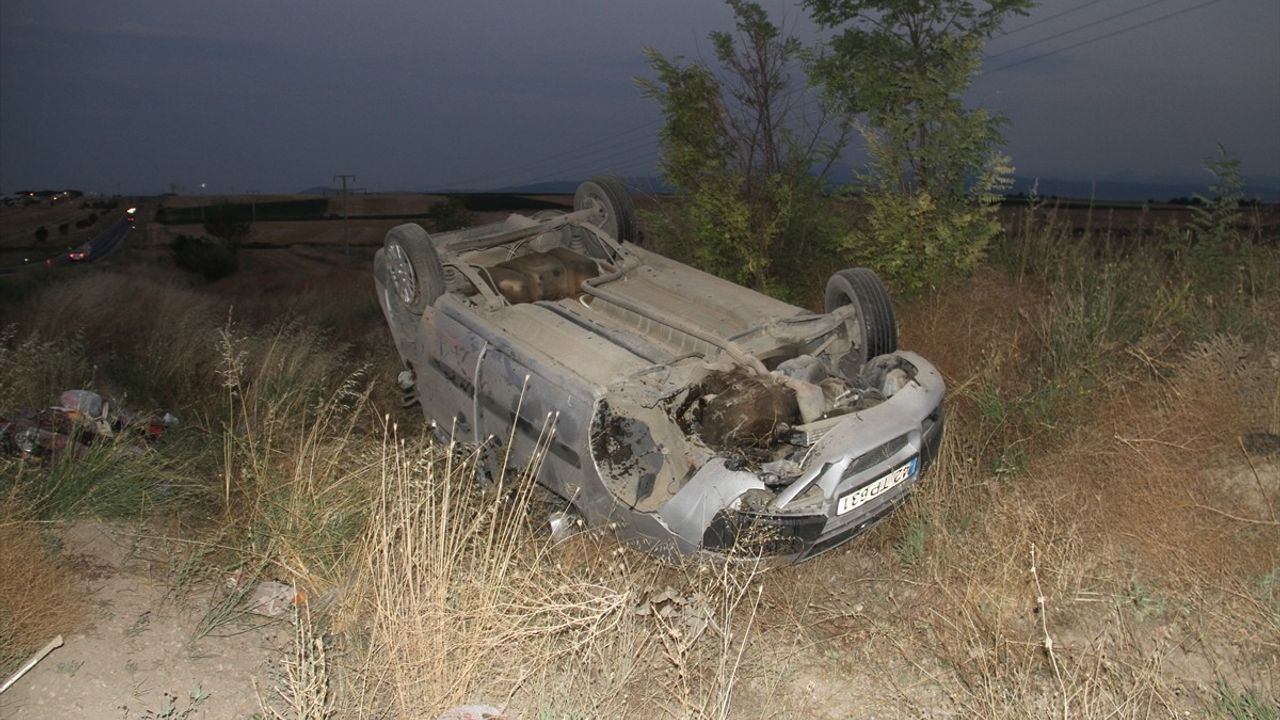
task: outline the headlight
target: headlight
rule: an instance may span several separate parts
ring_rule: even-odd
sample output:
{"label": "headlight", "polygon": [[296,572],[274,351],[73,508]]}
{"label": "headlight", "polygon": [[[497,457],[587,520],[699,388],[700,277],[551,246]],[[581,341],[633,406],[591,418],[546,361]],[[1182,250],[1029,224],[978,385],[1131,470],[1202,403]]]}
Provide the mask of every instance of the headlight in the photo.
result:
{"label": "headlight", "polygon": [[817,540],[826,524],[826,514],[778,514],[768,508],[774,495],[766,490],[756,488],[746,492],[730,507],[719,511],[704,532],[702,545],[705,550],[727,551],[736,550],[750,554],[771,555],[786,555],[800,552]]}

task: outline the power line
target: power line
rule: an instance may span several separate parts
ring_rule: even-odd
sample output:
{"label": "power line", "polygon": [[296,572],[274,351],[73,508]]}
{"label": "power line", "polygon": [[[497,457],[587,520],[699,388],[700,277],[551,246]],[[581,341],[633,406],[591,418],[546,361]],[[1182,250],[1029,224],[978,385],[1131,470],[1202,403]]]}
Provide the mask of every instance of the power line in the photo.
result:
{"label": "power line", "polygon": [[980,76],[987,75],[1084,46],[1159,22],[1215,4],[1223,0],[1208,0],[1208,1],[1161,16],[1136,25],[1130,26],[1044,53],[1011,63],[980,73]]}
{"label": "power line", "polygon": [[1103,2],[1105,0],[1091,0],[1082,4],[1054,14],[1008,31],[1000,33],[997,37],[1007,37],[1066,15],[1076,12],[1090,6]]}
{"label": "power line", "polygon": [[596,140],[569,148],[563,151],[523,163],[519,165],[501,168],[468,178],[437,185],[442,189],[455,188],[532,168],[553,161],[578,156],[596,147],[610,143],[615,143],[618,139],[655,126],[662,122],[664,118],[658,118],[627,129],[614,132],[610,135]]}
{"label": "power line", "polygon": [[993,54],[985,56],[983,60],[989,60],[1050,41],[1054,39],[1105,23],[1110,21],[1168,1],[1169,0],[1152,0],[1144,4],[1080,26],[1067,30]]}
{"label": "power line", "polygon": [[622,157],[629,157],[638,152],[651,151],[656,147],[655,139],[650,135],[627,144],[596,149],[586,155],[575,158],[563,157],[556,163],[545,163],[524,173],[511,173],[503,175],[503,184],[511,184],[531,176],[540,178],[547,175],[563,174],[579,168],[604,167]]}
{"label": "power line", "polygon": [[569,176],[607,171],[608,170],[634,166],[643,161],[656,158],[658,153],[655,145],[633,147],[628,151],[614,154],[606,158],[589,160],[561,167],[523,180],[520,184],[530,184],[559,179],[565,179]]}

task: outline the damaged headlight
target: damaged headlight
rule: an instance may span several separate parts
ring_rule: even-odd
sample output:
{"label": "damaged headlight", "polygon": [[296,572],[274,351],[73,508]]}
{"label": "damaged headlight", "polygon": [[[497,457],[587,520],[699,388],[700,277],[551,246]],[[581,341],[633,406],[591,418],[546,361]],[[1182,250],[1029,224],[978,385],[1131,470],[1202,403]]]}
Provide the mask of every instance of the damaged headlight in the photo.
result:
{"label": "damaged headlight", "polygon": [[734,549],[749,553],[776,554],[788,554],[800,552],[817,540],[821,534],[827,519],[825,514],[804,514],[789,512],[782,514],[772,504],[775,496],[766,490],[756,488],[746,492],[730,507],[718,512],[703,534],[703,549],[723,551]]}

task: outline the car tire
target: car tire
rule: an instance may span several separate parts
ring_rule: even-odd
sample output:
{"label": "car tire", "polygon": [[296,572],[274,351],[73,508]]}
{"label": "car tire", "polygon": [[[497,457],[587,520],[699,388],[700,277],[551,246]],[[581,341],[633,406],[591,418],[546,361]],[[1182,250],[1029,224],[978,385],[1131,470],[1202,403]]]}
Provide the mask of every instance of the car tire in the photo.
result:
{"label": "car tire", "polygon": [[427,231],[417,224],[407,223],[392,228],[385,236],[382,257],[391,291],[389,295],[392,302],[411,313],[418,316],[444,292],[445,284],[442,264]]}
{"label": "car tire", "polygon": [[897,325],[891,300],[885,286],[876,273],[866,268],[853,268],[839,271],[832,275],[827,284],[824,297],[824,302],[826,313],[847,305],[853,305],[857,312],[859,325],[862,335],[863,361],[885,354],[894,352],[897,348]]}
{"label": "car tire", "polygon": [[623,183],[615,177],[607,176],[595,176],[582,183],[576,190],[574,198],[574,210],[581,210],[596,206],[603,210],[604,219],[597,223],[599,227],[619,242],[636,242],[638,235],[637,230],[635,205]]}

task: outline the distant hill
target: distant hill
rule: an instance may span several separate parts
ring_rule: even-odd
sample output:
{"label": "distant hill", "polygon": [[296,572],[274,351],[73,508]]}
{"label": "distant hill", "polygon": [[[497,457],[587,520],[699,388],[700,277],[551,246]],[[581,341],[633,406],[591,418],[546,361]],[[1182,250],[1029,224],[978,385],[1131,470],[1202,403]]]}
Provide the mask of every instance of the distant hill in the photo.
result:
{"label": "distant hill", "polygon": [[[584,177],[579,179],[566,179],[500,187],[492,190],[442,189],[432,192],[452,192],[467,193],[471,192],[517,194],[572,194],[581,183],[588,178]],[[659,178],[650,176],[620,177],[625,185],[634,192],[661,194],[670,193],[670,188]]]}

